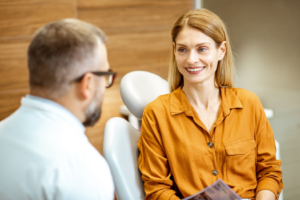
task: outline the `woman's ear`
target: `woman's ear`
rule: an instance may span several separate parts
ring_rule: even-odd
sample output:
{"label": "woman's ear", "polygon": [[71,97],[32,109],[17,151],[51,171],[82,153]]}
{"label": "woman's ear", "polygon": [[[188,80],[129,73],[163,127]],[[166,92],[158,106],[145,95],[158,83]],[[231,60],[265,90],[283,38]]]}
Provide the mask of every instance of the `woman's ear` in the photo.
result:
{"label": "woman's ear", "polygon": [[93,85],[92,84],[92,80],[93,82],[92,77],[93,75],[90,73],[86,73],[83,77],[79,83],[78,81],[77,89],[80,100],[81,99],[85,100],[90,98],[92,94]]}
{"label": "woman's ear", "polygon": [[219,61],[223,59],[226,53],[227,45],[226,41],[223,41],[220,46],[218,50]]}

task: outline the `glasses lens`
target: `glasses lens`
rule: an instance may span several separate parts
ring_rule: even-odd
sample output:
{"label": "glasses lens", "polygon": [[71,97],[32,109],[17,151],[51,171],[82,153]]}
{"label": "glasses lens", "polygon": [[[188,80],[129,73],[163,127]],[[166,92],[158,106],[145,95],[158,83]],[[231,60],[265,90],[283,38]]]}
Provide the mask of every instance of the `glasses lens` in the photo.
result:
{"label": "glasses lens", "polygon": [[112,83],[113,75],[107,75],[106,77],[105,75],[106,83],[106,87],[110,87]]}

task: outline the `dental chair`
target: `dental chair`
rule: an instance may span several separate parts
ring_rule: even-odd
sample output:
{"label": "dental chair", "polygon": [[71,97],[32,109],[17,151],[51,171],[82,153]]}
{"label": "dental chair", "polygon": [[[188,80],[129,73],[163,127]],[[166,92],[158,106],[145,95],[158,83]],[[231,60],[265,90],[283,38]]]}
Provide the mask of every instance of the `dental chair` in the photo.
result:
{"label": "dental chair", "polygon": [[[138,168],[138,159],[139,153],[137,145],[140,135],[140,131],[133,127],[126,119],[115,117],[108,120],[105,126],[103,142],[103,154],[107,161],[110,167],[114,181],[117,200],[144,200],[145,196],[143,182],[141,178],[141,174]],[[121,81],[120,90],[123,101],[130,112],[138,120],[142,118],[143,111],[147,104],[156,99],[159,95],[168,94],[169,92],[168,82],[155,74],[143,71],[134,71],[125,75]],[[279,145],[276,141],[277,151],[276,155],[279,160]],[[281,196],[279,200],[283,200]]]}
{"label": "dental chair", "polygon": [[[140,136],[140,132],[132,126],[129,122],[122,118],[116,117],[109,119],[105,126],[103,144],[103,154],[109,164],[115,184],[115,191],[117,200],[144,200],[145,198],[143,182],[138,167],[138,156],[139,154],[137,144]],[[147,104],[156,99],[159,95],[168,94],[169,92],[167,81],[152,73],[141,71],[135,71],[125,75],[122,80],[120,86],[120,90],[123,101],[131,113],[135,116],[137,120],[142,118],[143,111]]]}

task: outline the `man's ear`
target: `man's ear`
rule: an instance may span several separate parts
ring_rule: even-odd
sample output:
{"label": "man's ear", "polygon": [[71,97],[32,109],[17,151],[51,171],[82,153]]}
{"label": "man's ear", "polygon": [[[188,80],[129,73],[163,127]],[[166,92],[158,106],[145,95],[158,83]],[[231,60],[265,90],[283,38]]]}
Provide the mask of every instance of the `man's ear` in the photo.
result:
{"label": "man's ear", "polygon": [[85,100],[90,98],[92,95],[92,88],[93,90],[92,85],[93,87],[92,80],[92,76],[94,76],[90,73],[86,73],[78,84],[77,87],[78,94],[80,98],[81,99]]}
{"label": "man's ear", "polygon": [[220,46],[218,50],[218,55],[219,53],[218,58],[219,56],[219,61],[223,59],[226,53],[227,45],[226,41],[223,41]]}

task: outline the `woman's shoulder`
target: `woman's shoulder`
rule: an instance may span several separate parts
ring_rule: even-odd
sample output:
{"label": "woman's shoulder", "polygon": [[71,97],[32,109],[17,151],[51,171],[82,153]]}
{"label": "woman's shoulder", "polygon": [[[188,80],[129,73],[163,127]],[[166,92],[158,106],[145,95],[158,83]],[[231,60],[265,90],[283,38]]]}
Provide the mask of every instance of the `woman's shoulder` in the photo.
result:
{"label": "woman's shoulder", "polygon": [[236,95],[239,99],[241,101],[254,101],[259,100],[258,96],[254,93],[246,89],[240,88],[227,88],[225,89],[231,92]]}
{"label": "woman's shoulder", "polygon": [[244,112],[253,113],[260,113],[263,109],[263,107],[258,96],[254,93],[248,90],[240,88],[226,88],[227,92],[225,93],[229,94],[225,97],[228,103],[232,105],[241,105],[238,107],[242,107],[244,111]]}
{"label": "woman's shoulder", "polygon": [[170,95],[172,94],[166,94],[158,96],[155,100],[151,102],[145,107],[144,112],[145,113],[153,112],[155,113],[163,111],[168,110],[170,102]]}

